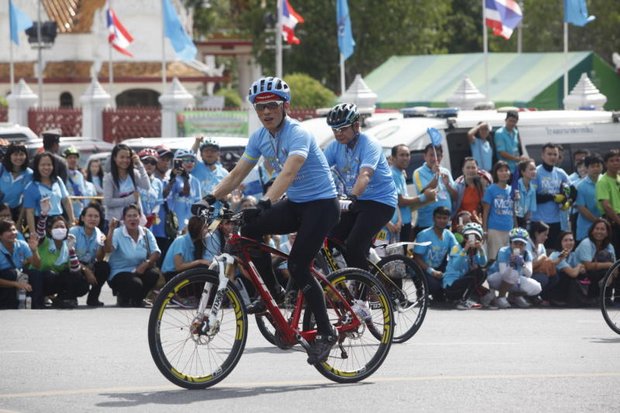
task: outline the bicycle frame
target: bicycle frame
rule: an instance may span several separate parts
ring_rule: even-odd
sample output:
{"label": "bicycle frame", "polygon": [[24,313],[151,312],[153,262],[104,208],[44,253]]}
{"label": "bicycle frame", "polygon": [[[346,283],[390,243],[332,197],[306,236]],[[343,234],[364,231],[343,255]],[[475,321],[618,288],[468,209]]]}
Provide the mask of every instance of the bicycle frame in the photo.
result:
{"label": "bicycle frame", "polygon": [[[221,254],[215,257],[211,269],[218,268],[219,282],[218,290],[214,299],[211,312],[208,317],[208,325],[202,327],[204,333],[213,332],[218,328],[217,317],[228,281],[229,270],[235,262],[241,265],[249,277],[251,282],[266,305],[266,311],[271,315],[276,331],[280,334],[280,338],[286,345],[293,345],[299,343],[305,348],[309,347],[308,343],[314,340],[317,333],[316,330],[301,331],[298,327],[301,319],[304,297],[299,290],[291,317],[287,320],[276,303],[254,264],[249,251],[257,249],[284,259],[288,261],[288,255],[283,252],[250,238],[244,237],[234,232],[227,242],[236,253],[232,254]],[[325,296],[334,309],[340,309],[343,314],[356,315],[355,311],[337,289],[327,280],[325,276],[311,267],[310,270],[312,274],[319,282],[323,288],[327,288],[329,292]],[[345,318],[336,328],[341,332],[353,331],[363,323],[358,316]],[[204,320],[204,314],[210,295],[212,285],[205,285],[199,306],[197,318]],[[340,306],[333,305],[335,301],[339,301]],[[329,298],[332,293],[336,300]]]}

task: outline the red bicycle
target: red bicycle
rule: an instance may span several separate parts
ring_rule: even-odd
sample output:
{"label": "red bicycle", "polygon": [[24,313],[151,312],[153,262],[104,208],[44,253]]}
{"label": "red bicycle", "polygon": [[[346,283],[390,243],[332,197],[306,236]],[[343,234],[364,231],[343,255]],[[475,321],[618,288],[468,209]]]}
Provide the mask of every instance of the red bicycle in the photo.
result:
{"label": "red bicycle", "polygon": [[[243,353],[248,333],[248,319],[243,299],[233,280],[236,264],[242,268],[264,302],[275,329],[274,337],[279,348],[290,348],[299,344],[307,349],[317,334],[313,314],[304,304],[303,294],[298,291],[293,304],[284,314],[275,302],[252,261],[250,251],[258,249],[285,259],[289,258],[283,252],[238,234],[238,229],[244,224],[244,211],[236,214],[224,213],[222,217],[231,220],[236,229],[227,244],[231,251],[217,256],[209,269],[192,269],[179,274],[164,286],[154,304],[149,318],[148,333],[150,351],[155,363],[164,376],[175,384],[188,389],[206,388],[218,383],[231,373]],[[345,268],[325,276],[312,267],[312,273],[322,286],[331,323],[338,331],[338,339],[325,362],[316,364],[315,368],[328,379],[342,383],[356,382],[370,376],[381,366],[390,349],[394,328],[393,314],[388,293],[378,280],[367,272],[359,269]],[[210,228],[216,229],[222,219],[211,219],[211,213],[204,212],[204,217],[211,223]]]}

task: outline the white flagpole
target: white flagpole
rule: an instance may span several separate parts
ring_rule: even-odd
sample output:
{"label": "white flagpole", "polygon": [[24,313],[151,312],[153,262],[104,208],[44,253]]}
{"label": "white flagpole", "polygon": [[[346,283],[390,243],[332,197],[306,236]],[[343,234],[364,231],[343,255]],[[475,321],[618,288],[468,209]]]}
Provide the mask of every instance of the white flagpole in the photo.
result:
{"label": "white flagpole", "polygon": [[488,46],[488,36],[486,24],[486,17],[485,0],[481,0],[482,6],[483,14],[482,12],[483,19],[482,23],[483,35],[483,45],[484,63],[485,85],[485,93],[487,100],[491,100],[490,96],[489,85],[489,69]]}
{"label": "white flagpole", "polygon": [[[109,93],[113,98],[113,85],[114,79],[113,72],[112,51],[112,47],[109,41],[108,42],[108,50],[109,58],[108,63],[109,69],[108,67],[109,75]],[[108,11],[112,10],[111,9],[111,0],[109,0],[108,3]],[[109,36],[109,28],[108,30],[108,38]]]}
{"label": "white flagpole", "polygon": [[276,68],[276,76],[282,79],[282,52],[283,48],[282,41],[282,0],[277,0],[277,20],[275,37],[276,53],[276,60],[275,64]]}
{"label": "white flagpole", "polygon": [[13,49],[13,44],[12,39],[9,38],[10,48],[10,90],[12,95],[14,92],[14,81],[15,83],[14,74],[14,70]]}
{"label": "white flagpole", "polygon": [[345,71],[345,62],[344,55],[341,53],[339,54],[340,58],[340,66],[341,86],[341,96],[344,96],[346,88]]}
{"label": "white flagpole", "polygon": [[568,94],[568,23],[564,22],[564,32],[563,36],[564,40],[563,39],[564,45],[564,73],[563,80],[564,98],[566,98]]}
{"label": "white flagpole", "polygon": [[159,3],[161,4],[162,26],[162,82],[162,94],[166,92],[166,69],[165,46],[165,30],[164,11],[164,7],[163,0]]}

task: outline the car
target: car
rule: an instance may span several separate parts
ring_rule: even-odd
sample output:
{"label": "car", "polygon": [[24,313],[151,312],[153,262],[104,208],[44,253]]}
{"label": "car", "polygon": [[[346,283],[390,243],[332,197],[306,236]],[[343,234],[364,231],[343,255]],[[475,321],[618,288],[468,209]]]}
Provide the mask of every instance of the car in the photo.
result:
{"label": "car", "polygon": [[[62,155],[65,149],[72,147],[76,148],[80,154],[80,167],[84,168],[87,164],[89,157],[94,154],[104,152],[110,153],[115,144],[100,140],[96,140],[86,137],[61,137],[59,147],[60,145],[59,153]],[[42,139],[38,138],[36,140],[32,140],[25,144],[29,154],[31,160],[38,152],[42,151],[43,145]]]}
{"label": "car", "polygon": [[[121,141],[137,153],[144,148],[154,148],[158,146],[163,145],[174,151],[178,149],[183,149],[190,150],[195,142],[195,137],[156,138],[151,137],[147,138],[135,138]],[[230,171],[236,164],[242,155],[248,142],[248,138],[234,137],[214,137],[220,146],[220,161],[225,168]],[[199,153],[197,155],[198,160],[202,160]]]}
{"label": "car", "polygon": [[4,122],[0,124],[0,139],[6,140],[10,143],[23,143],[25,144],[30,142],[35,141],[39,138],[30,128],[16,124]]}

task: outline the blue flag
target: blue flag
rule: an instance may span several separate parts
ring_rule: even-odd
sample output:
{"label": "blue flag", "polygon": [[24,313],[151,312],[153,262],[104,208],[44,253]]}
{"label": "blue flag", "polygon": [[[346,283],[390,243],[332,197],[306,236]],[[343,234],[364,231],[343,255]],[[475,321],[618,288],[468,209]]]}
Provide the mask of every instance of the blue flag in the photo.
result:
{"label": "blue flag", "polygon": [[351,25],[347,0],[337,0],[337,17],[338,39],[338,43],[340,51],[346,61],[353,53],[355,46],[355,42],[352,35]]}
{"label": "blue flag", "polygon": [[169,38],[178,58],[183,61],[191,61],[195,59],[197,53],[197,49],[189,35],[185,31],[174,8],[170,2],[170,0],[162,0],[164,27],[165,36]]}
{"label": "blue flag", "polygon": [[565,10],[564,22],[572,24],[581,27],[594,20],[595,20],[595,16],[589,16],[588,14],[586,2],[585,0],[564,0],[564,12]]}
{"label": "blue flag", "polygon": [[11,41],[17,45],[19,45],[19,33],[33,26],[33,21],[23,12],[19,8],[15,7],[12,0],[9,0],[10,28],[10,33]]}
{"label": "blue flag", "polygon": [[442,141],[442,136],[440,132],[435,128],[427,128],[427,133],[430,137],[431,142],[433,146],[440,146]]}

